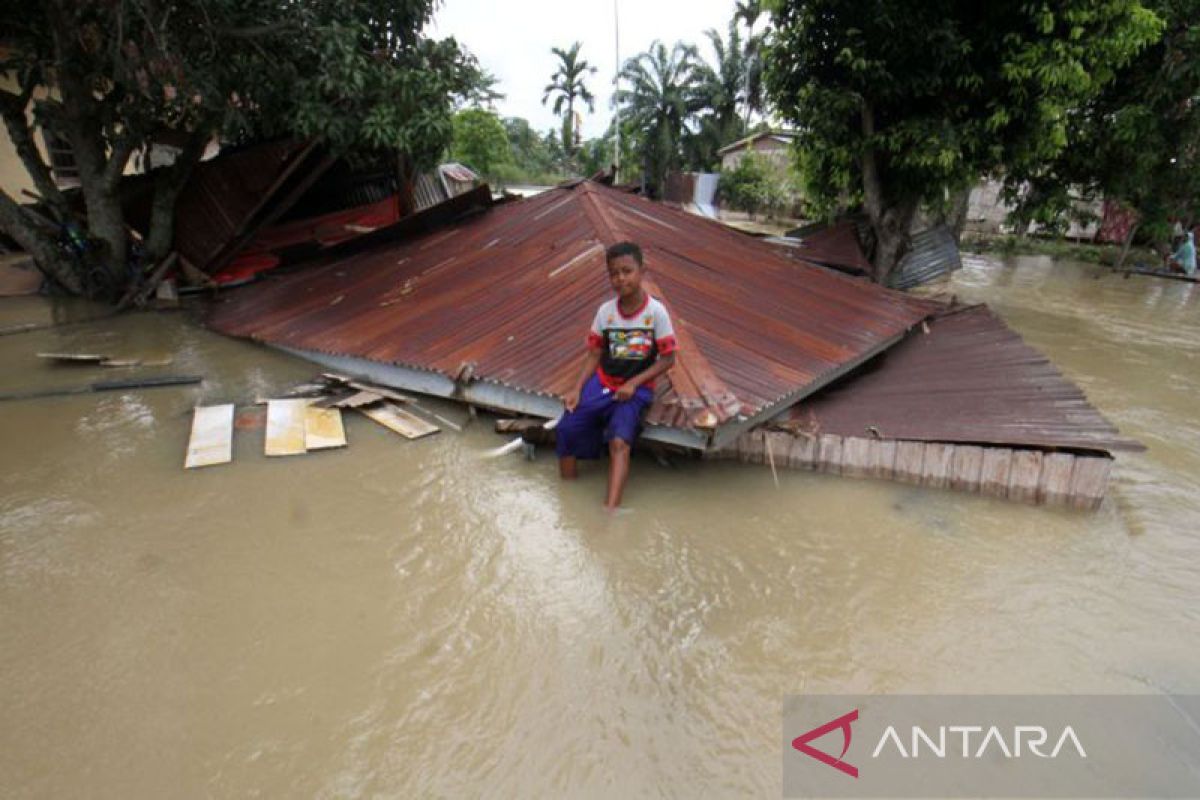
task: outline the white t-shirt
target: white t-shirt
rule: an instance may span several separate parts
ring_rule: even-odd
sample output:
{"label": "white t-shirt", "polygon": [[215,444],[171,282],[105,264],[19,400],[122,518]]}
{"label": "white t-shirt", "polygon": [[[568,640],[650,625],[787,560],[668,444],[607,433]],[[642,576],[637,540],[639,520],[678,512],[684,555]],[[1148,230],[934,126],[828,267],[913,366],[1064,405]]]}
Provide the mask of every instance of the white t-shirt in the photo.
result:
{"label": "white t-shirt", "polygon": [[660,355],[664,356],[674,352],[677,348],[672,323],[665,306],[647,293],[645,301],[637,311],[628,315],[621,312],[617,297],[602,303],[598,309],[588,336],[588,348],[602,350],[599,374],[601,382],[609,388],[614,388],[651,367]]}

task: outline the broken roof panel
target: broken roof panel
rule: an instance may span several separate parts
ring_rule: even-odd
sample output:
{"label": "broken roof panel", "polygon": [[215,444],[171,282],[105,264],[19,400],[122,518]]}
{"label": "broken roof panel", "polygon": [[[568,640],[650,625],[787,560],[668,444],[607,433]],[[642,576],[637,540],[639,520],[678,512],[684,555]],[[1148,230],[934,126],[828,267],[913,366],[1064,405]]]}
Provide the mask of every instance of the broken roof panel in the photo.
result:
{"label": "broken roof panel", "polygon": [[1126,438],[1088,402],[1082,390],[984,305],[952,310],[929,321],[929,333],[914,329],[907,339],[847,379],[789,409],[784,416],[797,428],[811,432],[884,439],[1035,447],[1108,452],[1145,449],[1136,441]]}
{"label": "broken roof panel", "polygon": [[419,238],[385,244],[244,289],[213,309],[211,324],[220,331],[302,351],[353,357],[456,377],[470,364],[472,378],[528,394],[557,397],[576,377],[586,331],[597,305],[611,295],[603,263],[605,246],[626,238],[640,243],[646,255],[648,291],[667,305],[675,323],[681,353],[646,417],[648,424],[715,432],[714,444],[727,440],[893,344],[937,306],[779,255],[772,247],[707,220],[591,182],[576,182],[490,211]]}

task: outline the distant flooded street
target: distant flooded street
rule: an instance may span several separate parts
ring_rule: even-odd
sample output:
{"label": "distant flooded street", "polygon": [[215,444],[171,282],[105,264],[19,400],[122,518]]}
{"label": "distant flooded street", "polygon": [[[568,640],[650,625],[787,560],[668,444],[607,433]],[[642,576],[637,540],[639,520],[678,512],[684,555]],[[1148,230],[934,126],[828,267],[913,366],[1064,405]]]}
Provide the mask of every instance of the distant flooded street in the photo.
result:
{"label": "distant flooded street", "polygon": [[[949,287],[961,300],[986,302],[1084,389],[1095,406],[1149,450],[1119,456],[1110,497],[1096,514],[1053,510],[897,484],[784,471],[777,490],[766,467],[688,460],[669,469],[636,457],[624,515],[600,514],[604,475],[593,465],[574,486],[559,484],[551,454],[481,461],[480,453],[503,442],[485,415],[466,429],[409,442],[361,417],[347,415],[348,449],[266,459],[261,428],[236,431],[233,464],[186,472],[182,468],[193,405],[267,398],[321,371],[305,361],[201,329],[191,312],[135,315],[0,338],[0,393],[151,374],[201,374],[204,385],[0,403],[0,795],[7,797],[779,796],[781,698],[799,692],[1200,693],[1200,286],[1180,282],[1115,276],[1094,266],[1024,256],[1004,261],[971,255]],[[89,349],[174,363],[148,369],[50,366],[36,352]],[[97,312],[23,297],[0,301],[0,327]],[[429,400],[442,415],[463,423],[464,409]]]}

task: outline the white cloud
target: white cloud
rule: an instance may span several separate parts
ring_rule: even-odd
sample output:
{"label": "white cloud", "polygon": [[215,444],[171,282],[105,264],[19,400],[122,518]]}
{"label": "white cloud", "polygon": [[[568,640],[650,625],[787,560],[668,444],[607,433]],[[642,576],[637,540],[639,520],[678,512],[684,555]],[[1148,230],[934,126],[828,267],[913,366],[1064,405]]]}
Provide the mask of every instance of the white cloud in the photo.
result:
{"label": "white cloud", "polygon": [[[599,70],[586,83],[597,99],[594,114],[582,109],[584,138],[602,135],[612,116],[610,101],[616,69],[613,0],[444,0],[428,33],[439,38],[452,35],[478,58],[481,64],[500,79],[499,90],[507,96],[495,106],[502,116],[524,116],[539,132],[560,125],[548,107],[541,104],[542,93],[558,61],[549,51],[552,46],[566,47],[577,40],[583,43],[581,55]],[[623,60],[647,49],[655,38],[664,41],[668,47],[678,40],[697,44],[706,58],[713,57],[702,31],[714,27],[724,35],[734,8],[734,0],[619,0],[620,55]]]}

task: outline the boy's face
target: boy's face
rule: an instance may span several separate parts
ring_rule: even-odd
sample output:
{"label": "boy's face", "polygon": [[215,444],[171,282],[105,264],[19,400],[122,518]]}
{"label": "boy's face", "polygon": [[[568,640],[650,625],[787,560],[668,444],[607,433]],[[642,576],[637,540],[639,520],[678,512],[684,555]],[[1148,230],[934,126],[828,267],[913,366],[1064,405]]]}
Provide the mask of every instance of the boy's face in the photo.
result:
{"label": "boy's face", "polygon": [[643,268],[632,256],[622,255],[610,260],[607,265],[611,285],[620,298],[636,297],[640,289],[643,273]]}

